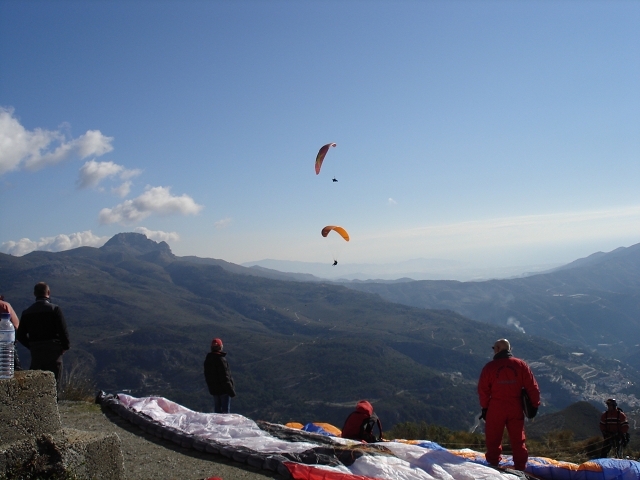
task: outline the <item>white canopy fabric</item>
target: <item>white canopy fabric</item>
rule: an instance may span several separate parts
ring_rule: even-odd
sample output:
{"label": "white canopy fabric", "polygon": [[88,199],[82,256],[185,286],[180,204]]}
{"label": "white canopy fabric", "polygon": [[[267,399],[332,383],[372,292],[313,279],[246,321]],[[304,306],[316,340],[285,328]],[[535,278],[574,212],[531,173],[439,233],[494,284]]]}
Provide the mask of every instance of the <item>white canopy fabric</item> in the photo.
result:
{"label": "white canopy fabric", "polygon": [[[118,394],[119,401],[125,406],[150,417],[157,422],[167,427],[171,427],[204,439],[210,439],[222,444],[247,448],[256,452],[277,454],[288,453],[300,453],[320,446],[309,442],[289,442],[275,437],[264,431],[252,420],[237,414],[221,414],[196,412],[164,398],[160,397],[137,398],[123,394]],[[424,448],[425,447],[395,442],[385,442],[384,446],[394,455],[362,455],[350,466],[334,466],[312,465],[326,472],[357,475],[387,480],[515,480],[516,476],[465,460],[445,450]],[[337,438],[331,438],[344,445],[358,445],[355,441]]]}

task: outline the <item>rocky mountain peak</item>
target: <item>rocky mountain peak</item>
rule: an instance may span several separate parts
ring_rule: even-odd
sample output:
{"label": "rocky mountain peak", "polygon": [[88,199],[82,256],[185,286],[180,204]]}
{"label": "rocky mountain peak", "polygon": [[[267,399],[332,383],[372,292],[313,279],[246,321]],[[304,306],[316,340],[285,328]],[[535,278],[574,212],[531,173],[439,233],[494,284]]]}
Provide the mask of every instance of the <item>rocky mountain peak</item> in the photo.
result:
{"label": "rocky mountain peak", "polygon": [[125,233],[120,233],[115,235],[102,246],[101,250],[112,252],[121,252],[136,256],[147,254],[151,252],[155,252],[172,257],[174,256],[168,244],[163,241],[159,243],[149,239],[144,234],[129,232]]}

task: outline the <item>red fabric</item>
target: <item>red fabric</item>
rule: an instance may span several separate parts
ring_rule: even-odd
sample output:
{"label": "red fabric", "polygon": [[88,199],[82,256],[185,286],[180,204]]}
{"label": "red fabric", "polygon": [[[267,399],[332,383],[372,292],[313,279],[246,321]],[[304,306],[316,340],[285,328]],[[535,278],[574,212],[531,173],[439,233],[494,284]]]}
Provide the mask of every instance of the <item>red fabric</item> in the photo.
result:
{"label": "red fabric", "polygon": [[373,408],[369,401],[363,400],[357,403],[356,407],[356,411],[358,412],[365,413],[370,417],[373,413]]}
{"label": "red fabric", "polygon": [[538,408],[540,404],[540,391],[537,383],[528,365],[522,360],[513,357],[496,359],[486,364],[482,371],[478,385],[478,390],[481,408],[490,408],[490,400],[502,400],[516,403],[521,407],[521,388],[525,388],[534,407]]}
{"label": "red fabric", "polygon": [[354,439],[355,440],[360,440],[360,431],[363,421],[371,416],[373,412],[373,407],[367,400],[358,401],[355,412],[352,412],[347,419],[342,429],[342,438]]}
{"label": "red fabric", "polygon": [[524,470],[528,457],[528,452],[525,444],[524,421],[524,416],[521,403],[508,402],[498,400],[492,401],[486,416],[485,435],[486,439],[486,450],[485,459],[492,465],[497,466],[501,460],[502,444],[502,439],[505,426],[508,432],[513,454],[514,468],[518,470]]}
{"label": "red fabric", "polygon": [[540,404],[540,391],[532,372],[525,361],[512,357],[496,359],[490,362],[483,368],[478,385],[478,390],[481,408],[487,408],[485,432],[486,438],[486,460],[492,465],[498,465],[501,459],[503,430],[507,428],[512,449],[515,469],[525,470],[528,454],[525,444],[524,419],[522,405],[521,388],[525,388],[534,407],[538,408]]}
{"label": "red fabric", "polygon": [[294,480],[370,480],[376,477],[368,477],[350,474],[346,474],[338,472],[316,468],[312,466],[290,462],[283,462],[290,472]]}

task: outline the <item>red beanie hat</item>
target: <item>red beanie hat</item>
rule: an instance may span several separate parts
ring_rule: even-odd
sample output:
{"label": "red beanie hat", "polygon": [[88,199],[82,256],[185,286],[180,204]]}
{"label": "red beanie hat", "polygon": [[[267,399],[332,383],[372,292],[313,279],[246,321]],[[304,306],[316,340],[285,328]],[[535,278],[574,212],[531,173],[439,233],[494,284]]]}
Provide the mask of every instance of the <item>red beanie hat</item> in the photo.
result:
{"label": "red beanie hat", "polygon": [[219,349],[221,349],[223,345],[222,340],[218,338],[214,338],[211,343],[211,347],[213,348],[216,347]]}

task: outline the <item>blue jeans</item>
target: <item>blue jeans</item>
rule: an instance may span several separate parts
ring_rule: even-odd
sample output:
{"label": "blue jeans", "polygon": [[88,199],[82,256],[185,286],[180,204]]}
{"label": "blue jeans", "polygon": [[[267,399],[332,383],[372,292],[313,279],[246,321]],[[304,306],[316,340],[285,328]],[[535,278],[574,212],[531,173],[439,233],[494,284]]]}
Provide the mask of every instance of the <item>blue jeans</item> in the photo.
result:
{"label": "blue jeans", "polygon": [[214,401],[214,413],[230,413],[230,397],[227,393],[222,395],[213,395]]}

